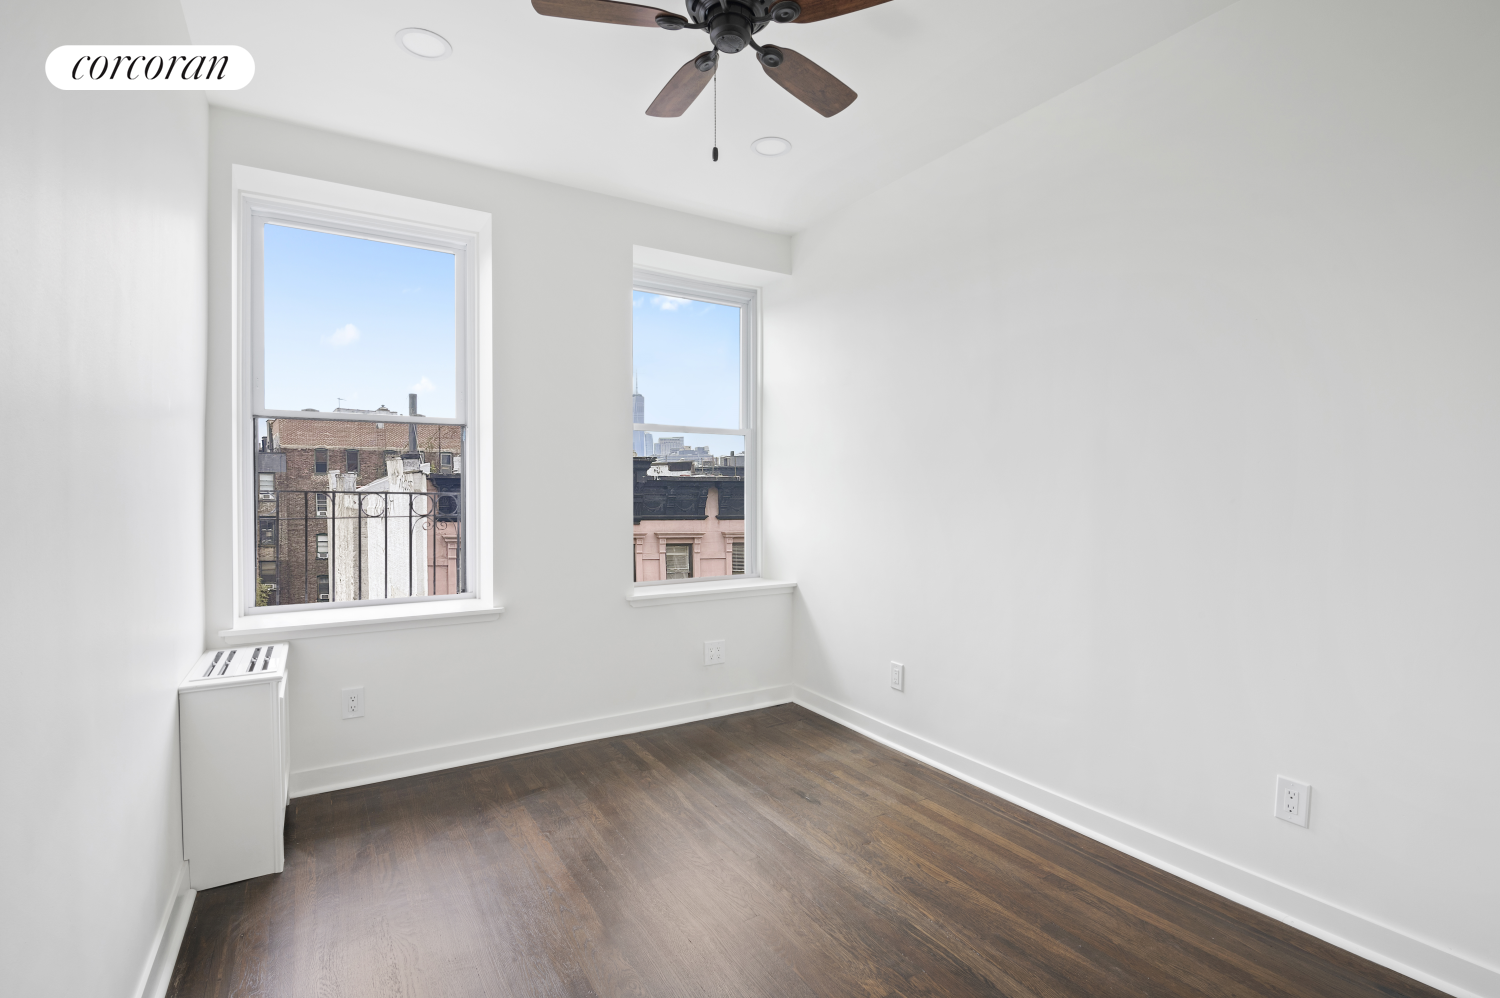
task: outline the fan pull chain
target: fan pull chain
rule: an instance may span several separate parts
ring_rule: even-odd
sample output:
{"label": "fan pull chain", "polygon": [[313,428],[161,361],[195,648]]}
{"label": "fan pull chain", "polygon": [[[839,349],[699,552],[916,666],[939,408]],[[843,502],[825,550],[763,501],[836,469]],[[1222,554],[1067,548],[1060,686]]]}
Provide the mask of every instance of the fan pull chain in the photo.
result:
{"label": "fan pull chain", "polygon": [[719,158],[719,151],[717,143],[717,74],[716,71],[713,80],[714,93],[713,96],[713,139],[712,160],[716,163]]}

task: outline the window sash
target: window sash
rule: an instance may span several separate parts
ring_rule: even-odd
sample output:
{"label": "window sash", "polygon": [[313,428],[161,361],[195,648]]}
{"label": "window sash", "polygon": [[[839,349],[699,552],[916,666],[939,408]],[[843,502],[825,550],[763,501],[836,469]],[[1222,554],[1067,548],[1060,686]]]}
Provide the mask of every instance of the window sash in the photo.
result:
{"label": "window sash", "polygon": [[667,544],[664,556],[665,574],[668,580],[689,579],[693,577],[692,544]]}
{"label": "window sash", "polygon": [[[634,273],[633,290],[737,307],[740,311],[740,410],[738,427],[712,427],[649,423],[632,423],[632,430],[660,433],[738,436],[743,438],[745,497],[743,577],[760,577],[760,462],[758,429],[761,362],[759,296],[758,289],[656,271],[638,266]],[[636,586],[657,586],[678,583],[680,579],[635,581]]]}

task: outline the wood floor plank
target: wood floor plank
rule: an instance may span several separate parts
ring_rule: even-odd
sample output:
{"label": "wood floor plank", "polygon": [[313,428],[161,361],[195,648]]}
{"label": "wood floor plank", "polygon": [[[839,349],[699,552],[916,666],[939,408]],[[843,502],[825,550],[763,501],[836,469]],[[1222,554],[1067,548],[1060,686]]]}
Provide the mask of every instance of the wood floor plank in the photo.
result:
{"label": "wood floor plank", "polygon": [[927,996],[1178,998],[1437,998],[1439,993],[1131,858],[791,704],[294,800],[288,812],[286,872],[199,893],[168,989],[174,998],[571,998],[575,996],[675,998],[921,998]]}

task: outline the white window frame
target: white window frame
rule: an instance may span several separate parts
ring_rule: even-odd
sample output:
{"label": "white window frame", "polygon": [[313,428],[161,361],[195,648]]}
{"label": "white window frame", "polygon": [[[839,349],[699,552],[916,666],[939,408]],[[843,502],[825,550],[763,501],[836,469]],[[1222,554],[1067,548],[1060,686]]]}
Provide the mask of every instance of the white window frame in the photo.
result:
{"label": "white window frame", "polygon": [[[475,614],[499,614],[494,600],[492,558],[492,472],[488,458],[492,428],[492,217],[485,212],[235,164],[232,170],[233,219],[231,450],[233,457],[233,626],[220,635],[267,634],[273,630],[346,629],[408,617],[434,623],[439,616],[472,619]],[[466,425],[464,444],[465,570],[469,593],[268,607],[255,607],[256,476],[253,419],[263,417],[455,425]],[[263,225],[268,222],[440,250],[455,254],[456,417],[450,418],[405,416],[378,418],[361,414],[269,410],[264,405],[262,274]],[[444,607],[408,605],[449,603]]]}
{"label": "white window frame", "polygon": [[760,292],[757,288],[675,274],[637,266],[633,275],[632,290],[733,306],[740,309],[740,410],[738,427],[705,427],[657,423],[631,423],[631,430],[652,432],[658,438],[663,433],[717,434],[744,437],[745,518],[744,523],[745,571],[742,575],[697,576],[687,579],[632,581],[635,590],[665,586],[688,586],[710,582],[761,578],[759,421],[761,357],[760,350]]}

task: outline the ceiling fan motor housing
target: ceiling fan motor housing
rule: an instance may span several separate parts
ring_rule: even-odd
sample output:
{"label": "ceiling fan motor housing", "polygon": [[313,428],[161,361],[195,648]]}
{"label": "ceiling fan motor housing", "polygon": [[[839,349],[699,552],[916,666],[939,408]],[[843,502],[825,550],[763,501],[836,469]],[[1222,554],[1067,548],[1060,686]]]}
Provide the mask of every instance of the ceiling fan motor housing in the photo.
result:
{"label": "ceiling fan motor housing", "polygon": [[687,0],[688,9],[695,22],[708,25],[710,40],[716,49],[727,54],[738,53],[750,45],[751,36],[760,31],[770,20],[787,21],[800,14],[800,7],[786,0]]}

